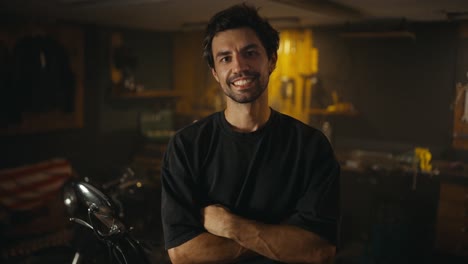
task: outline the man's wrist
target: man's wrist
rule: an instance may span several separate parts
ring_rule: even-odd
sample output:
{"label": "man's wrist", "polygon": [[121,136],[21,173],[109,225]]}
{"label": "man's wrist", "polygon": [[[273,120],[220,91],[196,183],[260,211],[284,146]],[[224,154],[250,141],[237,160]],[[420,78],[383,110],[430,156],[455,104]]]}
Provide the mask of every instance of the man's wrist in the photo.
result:
{"label": "man's wrist", "polygon": [[248,219],[235,215],[231,215],[228,231],[225,237],[233,240],[242,245],[242,240],[246,239],[248,237],[257,236],[260,228],[259,227],[259,223],[256,222],[252,220]]}
{"label": "man's wrist", "polygon": [[239,229],[240,221],[242,221],[242,218],[236,215],[229,212],[228,212],[226,216],[225,228],[224,237],[229,239],[234,240]]}
{"label": "man's wrist", "polygon": [[225,234],[224,234],[226,238],[233,240],[238,237],[239,230],[241,230],[243,223],[246,220],[241,217],[231,213],[227,213],[226,226],[226,230]]}

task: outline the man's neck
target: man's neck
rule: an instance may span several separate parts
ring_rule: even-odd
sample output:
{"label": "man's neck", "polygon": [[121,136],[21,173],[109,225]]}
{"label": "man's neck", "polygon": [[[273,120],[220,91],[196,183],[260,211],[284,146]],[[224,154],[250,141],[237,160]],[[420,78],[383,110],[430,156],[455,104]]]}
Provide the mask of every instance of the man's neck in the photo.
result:
{"label": "man's neck", "polygon": [[242,132],[246,133],[255,131],[262,127],[268,120],[271,114],[271,110],[268,104],[268,100],[258,100],[254,102],[245,104],[241,104],[228,100],[226,109],[224,113],[227,121],[232,127],[235,131]]}

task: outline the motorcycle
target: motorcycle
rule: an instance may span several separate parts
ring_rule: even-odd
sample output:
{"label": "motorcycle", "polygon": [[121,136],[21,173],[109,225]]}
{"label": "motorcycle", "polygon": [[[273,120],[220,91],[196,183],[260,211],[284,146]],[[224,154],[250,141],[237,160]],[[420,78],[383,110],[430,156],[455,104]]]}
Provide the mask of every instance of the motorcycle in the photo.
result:
{"label": "motorcycle", "polygon": [[[149,222],[155,219],[146,219],[148,212],[143,212],[140,207],[140,213],[131,212],[137,205],[146,204],[142,195],[135,195],[135,188],[140,189],[143,183],[136,177],[131,169],[126,169],[120,178],[100,185],[90,183],[89,179],[71,181],[64,188],[64,201],[71,216],[70,221],[76,224],[75,235],[73,246],[76,250],[73,257],[72,264],[98,263],[138,264],[161,263],[169,263],[167,255],[157,238],[154,243],[135,238],[135,228],[129,227],[128,221],[136,225],[141,237],[142,230],[159,230],[159,226]],[[134,216],[134,219],[126,216]],[[130,200],[127,196],[132,196]]]}

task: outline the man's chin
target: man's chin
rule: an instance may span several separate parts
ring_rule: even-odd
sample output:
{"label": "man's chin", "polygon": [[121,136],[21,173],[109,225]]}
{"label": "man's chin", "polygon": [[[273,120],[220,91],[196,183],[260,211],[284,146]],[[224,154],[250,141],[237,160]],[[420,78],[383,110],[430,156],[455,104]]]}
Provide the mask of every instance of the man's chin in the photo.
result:
{"label": "man's chin", "polygon": [[236,96],[230,96],[231,99],[236,102],[242,104],[246,104],[251,103],[255,101],[259,98],[261,94],[254,94],[254,95]]}
{"label": "man's chin", "polygon": [[260,91],[259,90],[257,86],[252,86],[247,88],[241,89],[236,88],[236,87],[232,85],[230,86],[230,90],[227,94],[225,90],[226,97],[227,96],[232,100],[240,104],[244,104],[251,103],[257,100],[263,93],[266,89],[264,89]]}

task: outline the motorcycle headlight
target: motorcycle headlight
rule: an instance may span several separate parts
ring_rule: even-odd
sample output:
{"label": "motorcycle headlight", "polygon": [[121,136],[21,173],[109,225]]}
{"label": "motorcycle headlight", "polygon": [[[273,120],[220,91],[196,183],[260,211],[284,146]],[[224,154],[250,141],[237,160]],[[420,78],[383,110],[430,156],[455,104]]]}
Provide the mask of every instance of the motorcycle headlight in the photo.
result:
{"label": "motorcycle headlight", "polygon": [[74,216],[77,208],[77,197],[75,192],[74,187],[72,183],[68,183],[64,185],[63,200],[66,209],[70,216]]}

